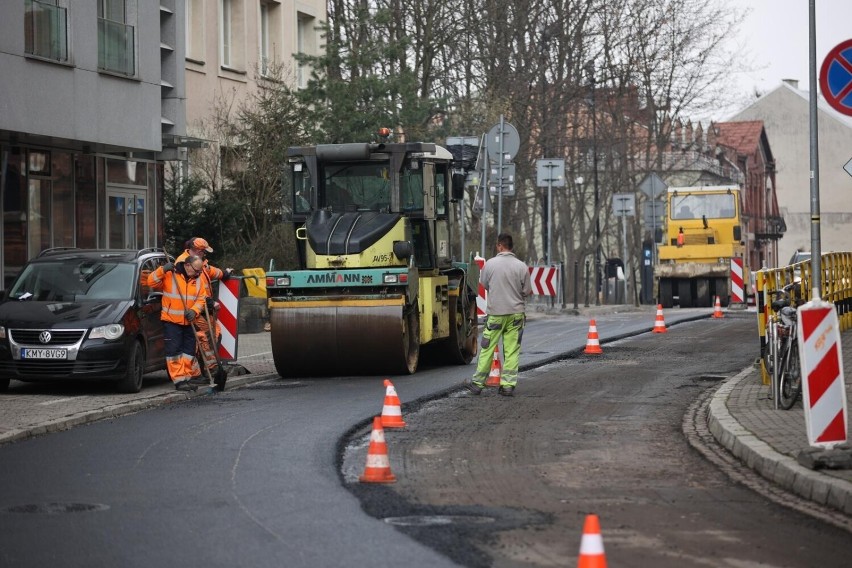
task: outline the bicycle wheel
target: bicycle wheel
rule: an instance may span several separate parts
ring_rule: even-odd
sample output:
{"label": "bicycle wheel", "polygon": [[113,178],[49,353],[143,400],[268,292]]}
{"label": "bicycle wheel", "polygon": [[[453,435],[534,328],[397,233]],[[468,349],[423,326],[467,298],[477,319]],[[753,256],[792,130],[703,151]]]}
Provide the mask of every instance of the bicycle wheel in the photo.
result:
{"label": "bicycle wheel", "polygon": [[766,327],[765,334],[765,343],[762,358],[764,369],[771,377],[773,373],[773,364],[774,354],[773,356],[776,341],[773,324],[770,320]]}
{"label": "bicycle wheel", "polygon": [[778,402],[780,407],[786,410],[791,408],[795,403],[797,399],[801,388],[799,355],[798,354],[798,345],[794,338],[788,338],[783,348],[783,359],[780,360],[779,387],[779,395]]}

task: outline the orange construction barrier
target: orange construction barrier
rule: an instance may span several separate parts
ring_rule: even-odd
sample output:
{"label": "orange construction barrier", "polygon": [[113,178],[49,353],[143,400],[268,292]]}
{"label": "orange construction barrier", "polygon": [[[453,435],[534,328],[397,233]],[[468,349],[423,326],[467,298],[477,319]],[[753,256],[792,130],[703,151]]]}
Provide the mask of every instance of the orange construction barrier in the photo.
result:
{"label": "orange construction barrier", "polygon": [[577,566],[579,568],[606,568],[607,566],[603,543],[600,528],[598,516],[593,514],[586,515]]}
{"label": "orange construction barrier", "polygon": [[491,369],[485,384],[486,387],[499,387],[501,381],[502,371],[502,365],[499,353],[499,344],[495,348]]}
{"label": "orange construction barrier", "polygon": [[374,417],[373,426],[364,473],[359,478],[360,482],[365,483],[391,483],[397,480],[391,471],[387,451],[383,430],[380,416]]}
{"label": "orange construction barrier", "polygon": [[667,329],[664,321],[663,314],[663,309],[661,304],[658,304],[654,326],[652,332],[655,333],[667,333]]}
{"label": "orange construction barrier", "polygon": [[586,354],[602,354],[595,320],[591,318],[588,334],[587,343],[584,352]]}
{"label": "orange construction barrier", "polygon": [[386,390],[381,418],[382,428],[402,428],[406,426],[401,414],[401,408],[400,401],[394,386],[391,381],[386,379],[384,383]]}
{"label": "orange construction barrier", "polygon": [[715,304],[714,309],[713,318],[723,318],[724,316],[721,307],[720,297],[717,295],[715,299]]}

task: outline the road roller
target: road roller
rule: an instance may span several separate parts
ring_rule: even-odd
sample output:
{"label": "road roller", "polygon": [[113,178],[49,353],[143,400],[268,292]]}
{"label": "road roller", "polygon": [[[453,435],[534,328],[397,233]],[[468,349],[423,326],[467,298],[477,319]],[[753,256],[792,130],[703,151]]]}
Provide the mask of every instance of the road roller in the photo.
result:
{"label": "road roller", "polygon": [[454,167],[453,155],[445,148],[432,143],[386,142],[326,144],[288,148],[289,191],[299,262],[298,270],[268,270],[266,277],[272,352],[276,370],[282,377],[414,374],[420,364],[468,364],[477,353],[476,285],[479,275],[475,263],[453,258],[459,204],[464,196],[464,175]]}

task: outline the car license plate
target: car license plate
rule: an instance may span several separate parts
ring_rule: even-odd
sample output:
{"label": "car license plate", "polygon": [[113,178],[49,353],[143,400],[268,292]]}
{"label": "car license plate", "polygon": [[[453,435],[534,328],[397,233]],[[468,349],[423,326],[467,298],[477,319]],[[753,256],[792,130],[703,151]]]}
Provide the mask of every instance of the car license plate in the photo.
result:
{"label": "car license plate", "polygon": [[21,359],[67,359],[67,349],[61,349],[31,348],[26,348],[21,350]]}

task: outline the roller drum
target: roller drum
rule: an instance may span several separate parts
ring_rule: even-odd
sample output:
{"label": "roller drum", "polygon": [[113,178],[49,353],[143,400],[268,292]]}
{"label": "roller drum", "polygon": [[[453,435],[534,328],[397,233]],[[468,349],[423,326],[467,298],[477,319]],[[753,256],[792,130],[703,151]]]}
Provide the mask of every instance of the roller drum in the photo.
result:
{"label": "roller drum", "polygon": [[271,311],[271,344],[276,371],[283,377],[304,376],[335,376],[413,373],[416,368],[419,350],[419,329],[401,304],[384,306],[337,306],[276,308]]}

